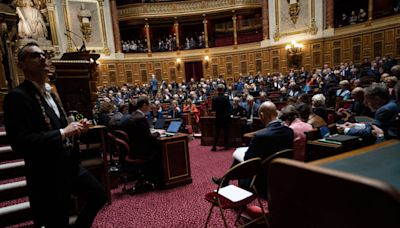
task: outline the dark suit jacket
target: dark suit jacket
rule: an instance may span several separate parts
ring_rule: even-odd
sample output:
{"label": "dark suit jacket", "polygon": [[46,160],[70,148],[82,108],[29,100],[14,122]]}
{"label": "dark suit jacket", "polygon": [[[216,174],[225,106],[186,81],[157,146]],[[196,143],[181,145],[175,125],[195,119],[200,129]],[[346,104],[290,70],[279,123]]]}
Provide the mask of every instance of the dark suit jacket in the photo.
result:
{"label": "dark suit jacket", "polygon": [[262,159],[264,159],[273,154],[279,151],[286,149],[293,148],[293,144],[294,136],[293,130],[288,127],[283,125],[281,121],[274,121],[269,123],[267,127],[260,131],[256,133],[252,140],[251,139],[250,145],[245,155],[244,160],[248,160],[252,158],[259,157]]}
{"label": "dark suit jacket", "polygon": [[[66,196],[69,203],[71,177],[78,172],[79,162],[79,152],[65,148],[59,129],[64,128],[67,124],[66,118],[59,107],[60,113],[60,119],[48,105],[36,87],[30,81],[26,80],[10,92],[6,97],[4,103],[4,118],[8,138],[12,147],[15,152],[23,154],[26,168],[26,175],[29,191],[30,202],[32,209],[39,211],[46,208],[45,204],[56,204],[64,200]],[[39,96],[45,112],[49,118],[51,130],[46,122],[36,96]]]}
{"label": "dark suit jacket", "polygon": [[130,157],[135,158],[140,158],[148,160],[154,159],[157,154],[157,137],[151,134],[148,123],[144,115],[140,111],[135,111],[129,119],[124,124],[123,128],[127,133],[129,137],[129,141],[130,147],[131,152]]}
{"label": "dark suit jacket", "polygon": [[218,123],[220,121],[225,122],[230,120],[230,105],[229,98],[223,94],[218,94],[218,96],[213,97],[212,102],[212,110],[216,112],[216,119]]}
{"label": "dark suit jacket", "polygon": [[[397,131],[396,119],[397,115],[400,111],[400,106],[393,101],[389,101],[389,102],[381,107],[376,111],[374,120],[372,124],[377,126],[383,130],[385,135],[385,138],[389,138],[398,137],[400,134],[398,130]],[[353,128],[349,130],[346,134],[350,135],[354,135],[363,137],[372,136],[372,129],[370,125],[366,125],[366,128],[362,129],[357,129]]]}

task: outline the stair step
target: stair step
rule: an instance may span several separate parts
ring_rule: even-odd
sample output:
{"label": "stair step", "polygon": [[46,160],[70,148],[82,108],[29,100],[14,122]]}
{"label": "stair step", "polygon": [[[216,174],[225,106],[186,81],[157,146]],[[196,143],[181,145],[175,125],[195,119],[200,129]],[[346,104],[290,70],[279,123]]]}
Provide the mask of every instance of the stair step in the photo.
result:
{"label": "stair step", "polygon": [[12,225],[17,224],[31,220],[32,220],[32,216],[29,202],[26,202],[22,203],[16,204],[9,206],[0,208],[0,227],[4,227]]}
{"label": "stair step", "polygon": [[25,175],[25,162],[23,161],[18,161],[16,162],[12,162],[8,163],[0,164],[0,171],[1,175],[0,180],[4,180],[9,179],[20,177]]}
{"label": "stair step", "polygon": [[0,185],[0,199],[3,201],[5,201],[20,198],[27,196],[28,192],[27,191],[27,184],[25,180],[21,180],[23,181],[19,181]]}

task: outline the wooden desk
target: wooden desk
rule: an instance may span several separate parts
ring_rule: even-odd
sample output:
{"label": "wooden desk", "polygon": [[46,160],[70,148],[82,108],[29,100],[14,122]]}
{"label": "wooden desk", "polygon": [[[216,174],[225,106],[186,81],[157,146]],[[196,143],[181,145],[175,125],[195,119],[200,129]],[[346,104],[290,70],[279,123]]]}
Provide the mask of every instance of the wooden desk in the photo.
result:
{"label": "wooden desk", "polygon": [[286,159],[276,159],[270,165],[268,175],[270,199],[269,205],[271,221],[271,227],[329,227],[373,228],[378,227],[400,227],[400,142],[395,140],[391,140],[383,143],[363,148],[343,154],[309,163],[304,163]]}
{"label": "wooden desk", "polygon": [[106,191],[108,198],[110,205],[112,201],[110,188],[111,189],[109,177],[108,172],[108,166],[107,155],[109,151],[109,144],[106,136],[107,134],[107,127],[100,125],[90,127],[88,132],[81,135],[80,141],[81,159],[82,166],[84,167],[94,174],[94,175],[103,185]]}
{"label": "wooden desk", "polygon": [[349,151],[362,147],[362,142],[358,142],[353,144],[346,145],[334,144],[335,143],[322,142],[318,140],[308,140],[307,143],[305,159],[307,161],[312,161],[332,156],[340,154]]}
{"label": "wooden desk", "polygon": [[[214,140],[216,120],[215,116],[203,116],[205,117],[200,117],[200,123],[202,136],[201,137],[201,145],[206,146],[210,146],[213,144]],[[238,118],[232,118],[232,121],[230,126],[229,135],[229,139],[228,144],[231,146],[238,147],[236,146],[241,146],[242,142],[242,128],[244,125],[246,120]],[[222,129],[217,143],[218,146],[224,146],[224,134],[225,134]]]}
{"label": "wooden desk", "polygon": [[164,184],[165,188],[168,188],[182,185],[192,183],[189,154],[188,141],[188,134],[180,133],[178,135],[169,137],[158,138],[162,149],[162,162],[164,177]]}
{"label": "wooden desk", "polygon": [[387,183],[396,188],[400,194],[400,174],[399,170],[400,164],[400,141],[396,140],[390,140],[381,143],[355,150],[350,152],[311,162],[309,164],[344,172],[376,179]]}

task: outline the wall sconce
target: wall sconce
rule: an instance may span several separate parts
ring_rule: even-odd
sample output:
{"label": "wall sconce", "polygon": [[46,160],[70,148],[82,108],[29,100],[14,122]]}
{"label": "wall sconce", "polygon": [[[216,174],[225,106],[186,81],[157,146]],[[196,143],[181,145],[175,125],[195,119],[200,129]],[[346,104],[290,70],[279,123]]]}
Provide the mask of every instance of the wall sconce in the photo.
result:
{"label": "wall sconce", "polygon": [[209,56],[204,56],[204,63],[206,70],[208,68],[209,64]]}
{"label": "wall sconce", "polygon": [[300,55],[302,54],[302,50],[304,46],[303,44],[299,43],[295,42],[297,41],[292,41],[291,43],[286,45],[285,48],[285,49],[289,55]]}
{"label": "wall sconce", "polygon": [[181,60],[182,59],[178,58],[176,60],[176,67],[178,70],[179,72],[181,65]]}

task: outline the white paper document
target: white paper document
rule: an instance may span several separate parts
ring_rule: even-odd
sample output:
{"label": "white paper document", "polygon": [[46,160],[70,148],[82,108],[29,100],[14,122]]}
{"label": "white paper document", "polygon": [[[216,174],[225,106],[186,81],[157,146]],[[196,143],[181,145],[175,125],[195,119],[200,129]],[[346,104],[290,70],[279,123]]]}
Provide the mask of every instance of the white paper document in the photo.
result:
{"label": "white paper document", "polygon": [[232,201],[233,202],[237,202],[247,198],[248,197],[250,197],[253,193],[250,192],[244,189],[238,187],[234,185],[228,185],[228,186],[221,188],[218,193],[219,194]]}
{"label": "white paper document", "polygon": [[243,162],[244,160],[244,158],[245,154],[248,149],[248,147],[238,147],[233,153],[233,158],[240,162]]}

